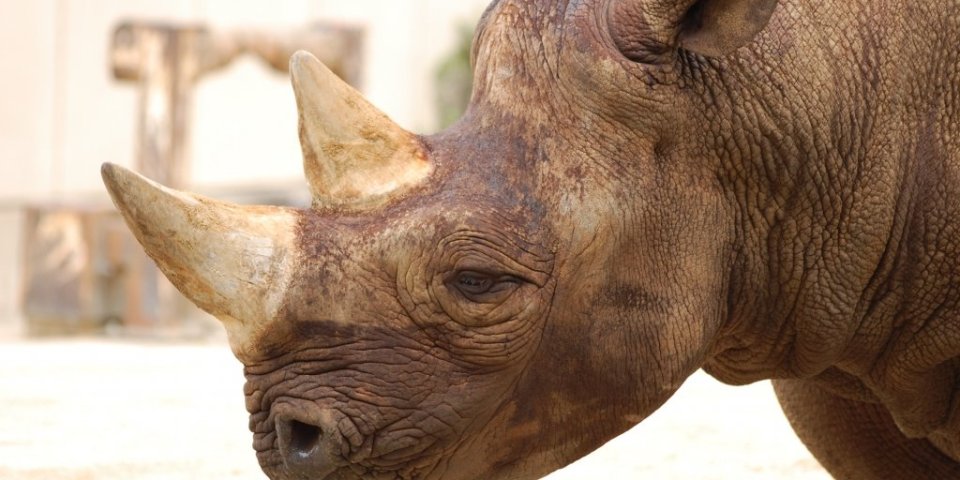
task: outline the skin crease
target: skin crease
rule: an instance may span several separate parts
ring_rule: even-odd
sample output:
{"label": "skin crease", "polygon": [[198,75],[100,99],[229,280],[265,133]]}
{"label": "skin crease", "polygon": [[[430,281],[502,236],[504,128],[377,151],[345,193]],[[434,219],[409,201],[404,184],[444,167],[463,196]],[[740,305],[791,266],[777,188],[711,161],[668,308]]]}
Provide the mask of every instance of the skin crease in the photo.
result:
{"label": "skin crease", "polygon": [[[617,6],[613,0],[498,0],[485,12],[474,43],[475,91],[467,115],[447,131],[421,139],[435,170],[425,182],[385,205],[355,213],[316,208],[297,212],[298,261],[279,316],[241,356],[248,382],[245,391],[258,458],[270,478],[534,479],[567,465],[653,413],[698,367],[733,385],[774,378],[780,400],[800,437],[836,478],[960,478],[960,416],[954,402],[960,344],[960,60],[958,50],[960,2],[782,1],[751,43],[723,56],[709,57],[680,48],[688,2],[649,1],[649,10]],[[278,426],[291,421],[322,427],[321,449],[337,461],[307,468],[283,456]]]}

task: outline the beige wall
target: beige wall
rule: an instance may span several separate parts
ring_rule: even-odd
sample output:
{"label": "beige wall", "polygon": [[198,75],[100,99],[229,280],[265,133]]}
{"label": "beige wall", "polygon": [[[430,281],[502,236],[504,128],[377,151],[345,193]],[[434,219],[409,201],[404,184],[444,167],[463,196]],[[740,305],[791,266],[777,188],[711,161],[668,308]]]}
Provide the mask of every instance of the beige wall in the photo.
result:
{"label": "beige wall", "polygon": [[[132,85],[116,83],[109,69],[108,48],[113,27],[122,19],[151,19],[204,22],[216,27],[256,27],[291,28],[321,19],[363,24],[367,27],[364,90],[371,100],[405,127],[421,132],[431,131],[435,124],[432,91],[433,71],[439,58],[452,47],[457,21],[475,22],[488,0],[288,0],[280,2],[221,0],[35,0],[0,0],[0,113],[0,322],[15,313],[19,292],[19,218],[16,207],[25,200],[70,201],[89,195],[102,195],[98,166],[104,161],[133,165],[136,91]],[[245,59],[205,79],[196,92],[191,173],[195,186],[291,181],[300,179],[299,146],[297,142],[295,106],[287,77],[270,72],[254,60]]]}

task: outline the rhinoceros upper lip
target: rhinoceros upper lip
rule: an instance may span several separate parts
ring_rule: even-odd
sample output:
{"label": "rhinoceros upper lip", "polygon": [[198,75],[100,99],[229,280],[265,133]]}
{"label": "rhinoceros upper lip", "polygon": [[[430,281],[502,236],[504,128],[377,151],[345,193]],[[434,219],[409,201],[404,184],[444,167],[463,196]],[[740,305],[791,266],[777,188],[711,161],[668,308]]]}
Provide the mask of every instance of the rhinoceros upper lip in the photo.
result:
{"label": "rhinoceros upper lip", "polygon": [[345,457],[347,452],[346,441],[338,425],[344,414],[335,410],[324,408],[312,402],[284,399],[274,403],[271,407],[267,422],[272,422],[275,443],[270,448],[278,453],[287,470],[296,475],[325,478],[341,469],[350,463]]}

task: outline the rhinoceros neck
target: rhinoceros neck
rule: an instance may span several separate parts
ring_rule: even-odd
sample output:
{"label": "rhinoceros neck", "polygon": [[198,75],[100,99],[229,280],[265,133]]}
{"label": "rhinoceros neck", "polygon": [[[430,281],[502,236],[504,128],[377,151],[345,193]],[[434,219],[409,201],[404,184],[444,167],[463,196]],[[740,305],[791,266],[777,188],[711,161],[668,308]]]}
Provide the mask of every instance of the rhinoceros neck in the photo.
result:
{"label": "rhinoceros neck", "polygon": [[[793,30],[795,46],[767,45],[752,52],[753,58],[721,64],[709,87],[735,132],[711,148],[720,152],[730,202],[737,205],[739,238],[737,268],[732,272],[729,317],[706,368],[724,382],[745,383],[772,377],[811,377],[833,368],[852,375],[891,405],[899,397],[952,377],[960,345],[960,301],[960,109],[955,82],[960,61],[956,52],[933,48],[938,34],[957,25],[922,26],[892,15],[875,15],[875,4],[863,4],[839,17],[837,37],[847,39],[842,46],[822,46]],[[842,61],[838,53],[850,50],[860,52]],[[907,67],[891,58],[917,59]],[[814,16],[797,15],[796,21],[810,21]],[[897,376],[912,380],[895,386]],[[749,116],[743,113],[743,104],[751,105]]]}

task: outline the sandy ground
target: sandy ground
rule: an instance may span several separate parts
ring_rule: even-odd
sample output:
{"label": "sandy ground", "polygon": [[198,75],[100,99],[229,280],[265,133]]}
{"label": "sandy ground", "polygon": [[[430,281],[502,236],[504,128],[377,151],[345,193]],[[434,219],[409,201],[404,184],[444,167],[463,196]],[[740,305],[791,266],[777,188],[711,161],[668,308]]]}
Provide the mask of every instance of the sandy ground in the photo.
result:
{"label": "sandy ground", "polygon": [[[241,367],[224,345],[185,345],[100,341],[28,341],[0,342],[0,478],[10,480],[263,479],[252,453],[243,402]],[[586,458],[547,478],[551,480],[644,478],[649,479],[788,479],[821,480],[829,478],[791,433],[767,384],[735,388],[722,385],[699,372],[654,416]]]}

